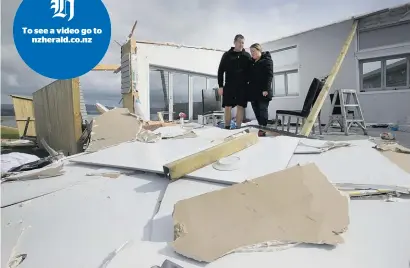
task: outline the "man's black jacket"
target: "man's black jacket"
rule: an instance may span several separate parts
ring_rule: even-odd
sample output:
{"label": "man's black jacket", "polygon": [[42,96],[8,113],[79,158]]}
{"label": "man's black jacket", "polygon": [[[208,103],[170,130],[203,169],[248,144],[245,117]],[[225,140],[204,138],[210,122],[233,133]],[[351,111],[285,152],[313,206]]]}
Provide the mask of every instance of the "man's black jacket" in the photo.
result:
{"label": "man's black jacket", "polygon": [[[234,51],[233,46],[229,51],[225,52],[222,57],[220,63],[218,70],[218,83],[219,87],[224,87],[225,90],[245,90],[248,82],[249,70],[251,62],[251,58],[250,54],[243,49],[242,51],[238,52]],[[224,82],[224,73],[225,75],[225,85]]]}

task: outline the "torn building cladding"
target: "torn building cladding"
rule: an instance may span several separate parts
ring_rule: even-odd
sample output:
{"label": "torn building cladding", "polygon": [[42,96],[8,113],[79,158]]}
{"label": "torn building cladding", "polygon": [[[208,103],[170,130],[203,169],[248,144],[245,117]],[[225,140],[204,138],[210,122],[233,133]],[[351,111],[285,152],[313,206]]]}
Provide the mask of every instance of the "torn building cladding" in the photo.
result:
{"label": "torn building cladding", "polygon": [[[408,267],[410,256],[410,192],[409,149],[396,143],[366,136],[347,136],[341,141],[337,135],[309,135],[331,87],[340,87],[335,77],[348,51],[346,47],[334,67],[336,72],[324,81],[323,90],[317,95],[299,135],[273,129],[264,137],[257,137],[253,122],[245,123],[243,128],[230,130],[194,122],[195,111],[193,102],[188,103],[187,121],[172,122],[174,103],[168,103],[168,111],[160,111],[157,121],[148,121],[140,114],[158,114],[149,110],[148,91],[133,91],[132,80],[127,86],[130,91],[123,92],[124,108],[108,109],[98,103],[100,114],[88,125],[85,152],[64,157],[53,149],[53,145],[63,144],[56,137],[43,145],[50,153],[51,164],[30,170],[31,163],[26,164],[27,169],[15,168],[13,172],[7,172],[2,183],[2,267],[100,267],[117,268],[136,267],[209,268],[270,266],[285,267],[352,267],[363,268]],[[77,148],[81,133],[75,116],[69,119],[71,132],[65,134],[78,138],[66,147],[69,153]],[[66,81],[69,94],[79,91],[77,81]],[[149,88],[144,76],[140,76],[138,88]],[[142,58],[137,68],[149,68],[149,64]],[[122,55],[122,62],[133,59],[130,55]],[[80,104],[74,103],[70,109],[79,111]],[[130,54],[135,47],[128,41]],[[40,135],[50,134],[45,130],[39,131]],[[352,41],[354,28],[347,41]],[[206,64],[195,71],[201,73]],[[303,106],[300,102],[291,109]],[[148,62],[153,63],[154,54]]]}
{"label": "torn building cladding", "polygon": [[[410,188],[410,173],[401,167],[409,155],[406,148],[381,141],[363,140],[330,141],[286,136],[257,137],[254,128],[231,130],[191,123],[177,124],[162,126],[163,123],[147,122],[121,108],[106,111],[94,121],[88,152],[57,160],[50,170],[55,169],[58,174],[45,173],[49,178],[30,177],[29,171],[18,174],[24,181],[15,180],[2,183],[2,267],[13,261],[29,267],[45,267],[50,263],[57,267],[151,267],[163,265],[170,267],[249,267],[255,264],[266,265],[276,264],[281,267],[296,267],[301,264],[316,267],[405,267],[409,262],[410,240],[410,207],[408,200]],[[171,167],[182,177],[172,181],[163,174],[165,165]],[[58,257],[61,250],[73,257],[68,261]],[[385,245],[392,241],[401,246],[386,249]],[[217,161],[209,165],[209,158]]]}

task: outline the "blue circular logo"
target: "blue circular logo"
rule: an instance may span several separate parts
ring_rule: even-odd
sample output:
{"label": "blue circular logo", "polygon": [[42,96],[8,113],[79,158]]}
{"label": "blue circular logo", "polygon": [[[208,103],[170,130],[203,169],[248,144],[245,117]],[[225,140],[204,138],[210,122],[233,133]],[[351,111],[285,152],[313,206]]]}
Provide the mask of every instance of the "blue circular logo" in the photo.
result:
{"label": "blue circular logo", "polygon": [[23,0],[17,11],[14,21],[13,34],[16,48],[21,57],[28,66],[41,75],[54,79],[69,79],[81,76],[93,69],[103,58],[109,47],[111,36],[111,24],[109,15],[102,0]]}

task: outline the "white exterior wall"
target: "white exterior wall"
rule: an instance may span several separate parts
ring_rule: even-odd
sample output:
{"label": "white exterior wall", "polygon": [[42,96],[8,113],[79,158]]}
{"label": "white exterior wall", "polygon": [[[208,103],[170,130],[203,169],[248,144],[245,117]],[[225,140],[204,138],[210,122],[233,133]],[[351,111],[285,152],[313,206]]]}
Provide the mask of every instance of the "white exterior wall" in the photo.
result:
{"label": "white exterior wall", "polygon": [[[263,49],[267,51],[276,50],[296,45],[297,46],[299,62],[298,61],[299,81],[299,96],[274,97],[269,107],[269,119],[275,118],[276,110],[301,110],[308,90],[313,78],[320,78],[328,75],[331,70],[352,27],[352,21],[345,21],[340,23],[316,29],[293,36],[270,42],[263,44]],[[356,63],[355,65],[354,53],[356,45],[356,41],[354,39],[340,70],[334,82],[331,92],[337,88],[356,88],[357,80]],[[330,108],[330,102],[329,97],[325,102],[322,112],[322,121],[327,123],[328,115]],[[248,107],[247,112],[247,116],[253,115],[252,109]]]}
{"label": "white exterior wall", "polygon": [[217,69],[223,52],[217,51],[199,49],[185,48],[180,48],[168,46],[151,45],[145,44],[137,44],[137,51],[139,80],[138,85],[139,93],[142,105],[143,111],[146,115],[150,115],[149,99],[150,101],[149,92],[149,66],[152,65],[164,67],[168,69],[174,69],[208,75],[215,76],[217,75]]}
{"label": "white exterior wall", "polygon": [[[348,20],[339,23],[319,28],[293,36],[270,42],[263,44],[264,50],[272,51],[296,45],[298,46],[299,66],[299,96],[295,97],[277,97],[272,100],[269,109],[269,119],[275,118],[276,110],[284,109],[287,110],[300,110],[302,106],[310,84],[314,77],[320,78],[328,74],[333,66],[351,29],[353,21]],[[364,115],[366,123],[380,123],[405,122],[410,115],[410,90],[367,92],[360,93],[359,70],[358,58],[362,59],[377,56],[383,56],[407,53],[410,53],[410,44],[402,45],[396,45],[357,52],[357,35],[351,45],[338,74],[330,91],[332,93],[335,89],[348,88],[357,90]],[[327,123],[330,110],[330,99],[327,98],[324,105],[321,118],[323,123]],[[247,113],[247,117],[253,117],[252,109],[248,106]]]}
{"label": "white exterior wall", "polygon": [[[299,96],[274,97],[269,108],[269,118],[273,119],[278,109],[298,110],[302,108],[304,100],[311,82],[314,77],[320,78],[328,74],[333,66],[350,31],[353,21],[349,20],[319,28],[289,37],[263,44],[264,50],[271,51],[297,45],[298,55],[299,89]],[[215,76],[217,75],[217,69],[223,52],[197,49],[141,44],[137,44],[138,50],[139,91],[144,112],[149,116],[149,65],[163,66],[167,68]],[[365,119],[367,123],[390,123],[399,121],[404,122],[410,117],[410,90],[364,92],[358,93]],[[359,78],[359,68],[358,59],[362,59],[377,56],[382,56],[406,53],[410,53],[410,44],[404,44],[358,51],[357,48],[358,44],[356,35],[350,47],[339,72],[330,91],[343,88],[359,90],[360,85]],[[327,122],[330,109],[330,101],[328,97],[324,105],[321,118],[323,123]],[[252,109],[249,104],[246,113],[247,118],[255,119]]]}

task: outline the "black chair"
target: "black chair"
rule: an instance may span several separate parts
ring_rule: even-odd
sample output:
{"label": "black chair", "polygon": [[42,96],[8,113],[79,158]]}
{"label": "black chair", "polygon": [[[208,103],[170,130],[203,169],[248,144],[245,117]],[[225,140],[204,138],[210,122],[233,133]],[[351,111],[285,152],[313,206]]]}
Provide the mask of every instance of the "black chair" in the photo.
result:
{"label": "black chair", "polygon": [[216,119],[218,118],[222,118],[224,117],[224,113],[222,109],[222,103],[221,101],[222,97],[218,94],[218,90],[219,89],[216,88],[212,89],[203,89],[202,92],[202,114],[205,120],[211,119],[212,120],[214,125],[216,124]]}
{"label": "black chair", "polygon": [[[304,124],[306,119],[308,116],[322,89],[325,82],[315,78],[314,78],[310,86],[303,105],[302,110],[276,110],[276,118],[275,123],[277,129],[278,125],[279,116],[282,116],[282,130],[284,130],[285,121],[285,117],[288,117],[287,127],[287,131],[290,132],[291,120],[292,117],[296,117],[297,121],[296,122],[296,129],[295,134],[299,133],[298,132],[299,120],[302,119],[302,124]],[[319,112],[318,118],[319,126],[319,131],[322,135],[321,124],[321,112]],[[313,130],[314,133],[314,127]]]}

